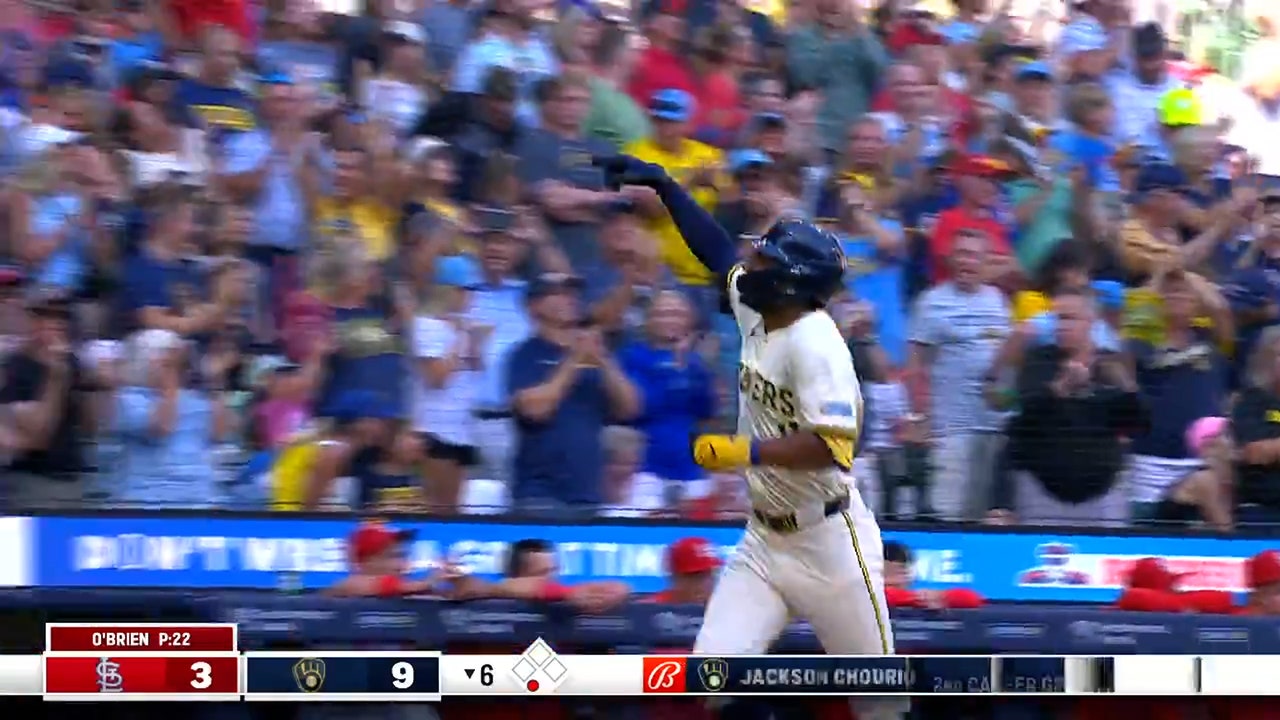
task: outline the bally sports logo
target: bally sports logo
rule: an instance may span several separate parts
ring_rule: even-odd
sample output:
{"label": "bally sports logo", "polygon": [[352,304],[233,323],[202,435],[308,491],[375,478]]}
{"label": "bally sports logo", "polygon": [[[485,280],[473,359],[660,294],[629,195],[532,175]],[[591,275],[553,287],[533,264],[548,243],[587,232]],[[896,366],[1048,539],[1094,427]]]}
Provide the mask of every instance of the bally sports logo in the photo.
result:
{"label": "bally sports logo", "polygon": [[642,692],[649,693],[682,693],[686,691],[687,679],[687,669],[686,658],[682,657],[663,656],[655,657],[645,656],[643,660],[644,683]]}

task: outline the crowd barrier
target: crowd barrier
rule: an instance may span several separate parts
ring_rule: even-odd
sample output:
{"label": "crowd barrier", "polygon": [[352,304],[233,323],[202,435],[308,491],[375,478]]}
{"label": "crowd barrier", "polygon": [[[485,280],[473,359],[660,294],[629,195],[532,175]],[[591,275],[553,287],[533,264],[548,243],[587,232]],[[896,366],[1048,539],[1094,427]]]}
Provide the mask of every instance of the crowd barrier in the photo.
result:
{"label": "crowd barrier", "polygon": [[[244,650],[277,647],[392,647],[443,648],[456,645],[523,646],[540,637],[559,648],[608,648],[621,652],[690,648],[700,625],[702,608],[635,601],[604,615],[579,615],[563,604],[532,605],[508,601],[449,602],[429,599],[355,600],[259,593],[156,591],[97,591],[74,589],[0,590],[0,616],[36,611],[50,620],[71,615],[111,622],[157,619],[237,623]],[[1062,607],[996,606],[972,610],[935,612],[895,610],[892,619],[897,645],[903,653],[1050,654],[1280,654],[1280,625],[1272,618],[1135,613]],[[793,623],[775,648],[784,654],[821,652],[812,632],[805,623]]]}
{"label": "crowd barrier", "polygon": [[[155,513],[98,512],[91,515],[0,518],[0,547],[14,550],[0,555],[0,587],[174,587],[219,589],[321,588],[329,585],[346,573],[345,539],[356,519],[291,514]],[[886,526],[883,536],[913,549],[916,585],[923,589],[971,588],[994,601],[1112,603],[1135,559],[1157,554],[1184,577],[1183,588],[1244,591],[1244,561],[1259,551],[1280,547],[1280,540],[1248,537],[1174,536],[1118,530],[1094,532],[1075,529],[938,528]],[[569,583],[590,579],[622,580],[639,592],[656,592],[665,585],[664,550],[671,541],[690,535],[704,536],[727,556],[741,535],[741,524],[683,525],[641,520],[594,520],[587,524],[544,524],[478,517],[397,520],[397,525],[418,531],[411,558],[415,569],[424,572],[446,560],[487,578],[501,572],[509,543],[525,538],[542,538],[557,544],[561,576]]]}

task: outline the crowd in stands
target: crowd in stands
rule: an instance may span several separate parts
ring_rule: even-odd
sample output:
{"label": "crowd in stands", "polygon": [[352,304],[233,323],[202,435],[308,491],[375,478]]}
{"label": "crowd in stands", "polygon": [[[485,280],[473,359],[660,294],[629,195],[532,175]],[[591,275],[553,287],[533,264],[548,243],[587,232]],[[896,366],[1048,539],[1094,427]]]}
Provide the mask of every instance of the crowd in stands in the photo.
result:
{"label": "crowd in stands", "polygon": [[893,0],[872,9],[841,0],[746,5],[733,0],[662,0],[634,5],[530,0],[369,0],[349,16],[299,0],[79,0],[38,4],[3,0],[0,24],[0,502],[7,508],[74,506],[527,514],[548,517],[743,518],[751,509],[740,478],[704,473],[692,460],[688,439],[703,426],[733,424],[737,408],[737,327],[719,311],[722,281],[695,260],[652,190],[606,187],[594,159],[621,151],[662,166],[747,247],[777,217],[802,214],[838,234],[847,255],[847,290],[828,307],[847,337],[867,407],[856,483],[880,518],[1023,524],[1186,524],[1222,531],[1280,519],[1280,147],[1270,141],[1280,89],[1269,8],[1244,78],[1226,79],[1180,55],[1166,29],[1119,0],[1085,0],[1056,15],[970,0],[939,6]]}

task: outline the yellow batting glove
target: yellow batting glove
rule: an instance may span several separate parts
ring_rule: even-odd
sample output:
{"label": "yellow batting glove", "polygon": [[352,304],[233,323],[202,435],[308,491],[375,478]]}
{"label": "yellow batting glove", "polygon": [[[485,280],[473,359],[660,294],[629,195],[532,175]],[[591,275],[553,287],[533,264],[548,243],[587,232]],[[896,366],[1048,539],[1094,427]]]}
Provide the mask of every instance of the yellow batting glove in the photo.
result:
{"label": "yellow batting glove", "polygon": [[698,436],[693,443],[693,454],[695,462],[703,468],[714,472],[733,470],[756,464],[756,453],[750,437],[710,434]]}

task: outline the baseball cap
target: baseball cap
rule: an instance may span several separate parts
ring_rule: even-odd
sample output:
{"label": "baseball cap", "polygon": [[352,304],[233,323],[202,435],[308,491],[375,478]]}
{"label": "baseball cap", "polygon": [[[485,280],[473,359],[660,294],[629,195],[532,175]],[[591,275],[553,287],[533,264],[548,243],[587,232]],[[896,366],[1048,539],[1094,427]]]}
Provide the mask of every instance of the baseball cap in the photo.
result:
{"label": "baseball cap", "polygon": [[13,265],[0,265],[0,287],[8,287],[21,285],[25,278],[21,268]]}
{"label": "baseball cap", "polygon": [[379,522],[368,522],[360,525],[351,534],[348,539],[348,548],[353,558],[357,561],[363,561],[382,553],[398,545],[412,541],[416,536],[416,531],[407,529],[395,529]]}
{"label": "baseball cap", "polygon": [[668,88],[655,92],[651,99],[648,108],[651,116],[656,119],[677,122],[686,122],[692,117],[694,102],[692,97],[687,93],[681,90]]}
{"label": "baseball cap", "polygon": [[953,159],[950,166],[951,171],[959,175],[964,175],[994,179],[1014,175],[1015,171],[1010,165],[998,159],[983,155],[973,154],[963,154]]}
{"label": "baseball cap", "polygon": [[384,24],[383,30],[385,34],[401,40],[420,45],[426,44],[426,34],[422,27],[418,24],[402,20],[393,20]]}
{"label": "baseball cap", "polygon": [[1096,280],[1091,283],[1091,288],[1099,305],[1106,310],[1117,310],[1125,307],[1125,288],[1122,282],[1111,280]]}
{"label": "baseball cap", "polygon": [[460,288],[471,288],[480,284],[481,278],[479,268],[474,259],[464,255],[452,255],[437,258],[435,265],[435,281],[437,285]]}
{"label": "baseball cap", "polygon": [[728,161],[730,172],[736,175],[747,170],[760,169],[772,165],[772,160],[769,155],[760,150],[747,148],[732,151],[729,155]]}
{"label": "baseball cap", "polygon": [[1175,590],[1176,586],[1180,580],[1187,576],[1187,573],[1172,573],[1161,558],[1147,557],[1136,561],[1130,570],[1127,587],[1166,591]]}
{"label": "baseball cap", "polygon": [[1174,88],[1161,95],[1157,102],[1156,111],[1159,123],[1165,126],[1174,127],[1194,126],[1202,124],[1203,111],[1201,103],[1194,91],[1188,88]]}
{"label": "baseball cap", "polygon": [[562,273],[541,273],[533,278],[528,284],[526,294],[527,300],[535,300],[561,289],[580,290],[583,286],[583,280],[578,276]]}
{"label": "baseball cap", "polygon": [[1053,72],[1049,65],[1042,61],[1035,60],[1023,63],[1015,70],[1014,76],[1016,80],[1021,81],[1033,80],[1050,81],[1053,79]]}
{"label": "baseball cap", "polygon": [[511,69],[501,66],[493,66],[485,77],[482,90],[484,96],[493,100],[506,101],[514,101],[518,94],[519,82],[517,77]]}
{"label": "baseball cap", "polygon": [[1197,455],[1201,453],[1205,444],[1213,438],[1221,434],[1227,429],[1229,422],[1226,418],[1217,416],[1210,416],[1197,419],[1187,428],[1185,435],[1185,441],[1188,448]]}
{"label": "baseball cap", "polygon": [[772,112],[763,112],[755,115],[752,120],[753,124],[762,127],[767,127],[776,128],[785,127],[787,123],[786,117],[780,113]]}
{"label": "baseball cap", "polygon": [[1266,550],[1255,555],[1246,561],[1245,575],[1248,586],[1252,589],[1257,589],[1280,582],[1280,553],[1275,550]]}
{"label": "baseball cap", "polygon": [[713,571],[721,567],[722,563],[715,550],[706,538],[696,537],[686,537],[673,542],[667,549],[667,561],[668,569],[671,574],[683,575],[704,573]]}
{"label": "baseball cap", "polygon": [[1151,193],[1164,190],[1171,191],[1181,187],[1183,183],[1183,177],[1178,168],[1169,163],[1163,161],[1146,163],[1140,167],[1134,185],[1134,190],[1131,196],[1131,202],[1141,200]]}
{"label": "baseball cap", "polygon": [[1160,25],[1154,22],[1148,22],[1134,27],[1131,37],[1133,52],[1138,59],[1153,59],[1164,55],[1167,49],[1167,41],[1164,33]]}

